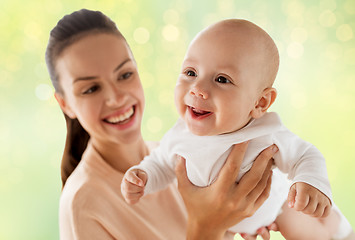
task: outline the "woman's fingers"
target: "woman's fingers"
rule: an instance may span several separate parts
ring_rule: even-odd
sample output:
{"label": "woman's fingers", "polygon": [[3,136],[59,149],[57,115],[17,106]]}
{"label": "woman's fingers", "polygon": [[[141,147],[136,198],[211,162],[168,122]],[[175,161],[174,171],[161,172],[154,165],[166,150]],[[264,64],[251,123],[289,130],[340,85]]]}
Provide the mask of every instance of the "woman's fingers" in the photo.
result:
{"label": "woman's fingers", "polygon": [[[266,185],[263,192],[258,196],[255,202],[255,204],[254,206],[258,209],[264,202],[269,196],[269,194],[271,189],[272,177],[272,173],[271,171],[267,181]],[[256,196],[251,197],[253,198]]]}
{"label": "woman's fingers", "polygon": [[245,153],[247,149],[248,143],[249,142],[242,142],[244,143],[235,144],[232,149],[232,150],[227,159],[219,174],[218,178],[216,182],[219,186],[222,186],[229,187],[231,183],[234,184],[236,180],[239,173],[240,167],[244,158]]}
{"label": "woman's fingers", "polygon": [[[273,161],[271,160],[270,159],[259,181],[256,186],[252,189],[251,190],[247,196],[248,200],[253,201],[254,201],[260,197],[264,193],[266,193],[265,190],[268,184],[272,185],[271,184],[271,177],[272,173],[271,168],[273,164]],[[269,182],[270,180],[270,184]]]}
{"label": "woman's fingers", "polygon": [[278,225],[274,222],[268,226],[267,227],[268,230],[273,231],[279,231]]}
{"label": "woman's fingers", "polygon": [[258,232],[258,236],[259,234],[263,240],[269,240],[270,238],[270,234],[267,228],[265,227],[258,229],[257,234]]}
{"label": "woman's fingers", "polygon": [[[241,179],[239,182],[240,190],[242,192],[248,193],[247,194],[247,195],[256,188],[256,187],[259,183],[261,181],[265,178],[265,174],[269,174],[269,172],[273,163],[271,160],[273,156],[278,150],[278,149],[275,144],[263,150],[256,159],[251,168]],[[259,187],[257,191],[259,190],[259,196],[262,191],[261,192]],[[266,180],[268,179],[267,177]]]}
{"label": "woman's fingers", "polygon": [[257,235],[251,235],[243,233],[241,234],[240,234],[243,239],[246,240],[256,240],[257,239]]}

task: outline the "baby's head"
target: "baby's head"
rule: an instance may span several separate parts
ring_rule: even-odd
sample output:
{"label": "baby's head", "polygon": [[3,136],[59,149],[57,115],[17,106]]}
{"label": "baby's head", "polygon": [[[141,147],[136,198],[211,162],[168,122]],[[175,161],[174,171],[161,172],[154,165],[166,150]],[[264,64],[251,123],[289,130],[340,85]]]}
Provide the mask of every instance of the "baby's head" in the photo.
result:
{"label": "baby's head", "polygon": [[276,98],[276,91],[272,86],[278,70],[279,62],[278,50],[274,42],[266,32],[254,24],[245,20],[231,19],[219,22],[208,27],[198,34],[191,43],[187,51],[177,83],[175,91],[175,102],[180,115],[192,132],[197,135],[217,135],[232,132],[242,128],[253,119],[257,119],[264,115]]}

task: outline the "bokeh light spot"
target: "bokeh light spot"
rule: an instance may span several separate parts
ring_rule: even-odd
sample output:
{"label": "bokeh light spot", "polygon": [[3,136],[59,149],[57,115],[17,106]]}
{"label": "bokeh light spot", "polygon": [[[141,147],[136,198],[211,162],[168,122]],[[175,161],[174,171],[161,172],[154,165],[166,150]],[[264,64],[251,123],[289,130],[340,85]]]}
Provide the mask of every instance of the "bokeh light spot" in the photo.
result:
{"label": "bokeh light spot", "polygon": [[347,24],[343,24],[339,26],[336,31],[336,35],[339,40],[344,42],[349,40],[353,38],[353,32],[351,26]]}
{"label": "bokeh light spot", "polygon": [[344,54],[344,59],[347,64],[351,65],[355,65],[355,48],[351,48],[353,49],[348,49]]}
{"label": "bokeh light spot", "polygon": [[333,11],[335,10],[337,6],[336,1],[332,0],[322,0],[319,5],[321,10],[325,10],[327,9]]}
{"label": "bokeh light spot", "polygon": [[327,38],[327,33],[325,28],[313,26],[308,27],[309,39],[315,42],[322,42],[326,40]]}
{"label": "bokeh light spot", "polygon": [[168,91],[164,90],[166,91],[162,91],[159,95],[159,102],[163,105],[170,105],[174,106],[174,96],[173,92]]}
{"label": "bokeh light spot", "polygon": [[40,78],[47,78],[49,76],[47,71],[47,67],[45,63],[43,62],[38,64],[37,64],[34,69],[35,74]]}
{"label": "bokeh light spot", "polygon": [[14,55],[8,55],[6,59],[5,65],[8,71],[9,70],[11,72],[15,72],[22,68],[22,61],[18,56]]}
{"label": "bokeh light spot", "polygon": [[50,1],[47,2],[46,0],[45,10],[50,13],[56,14],[61,12],[63,8],[63,6],[61,2],[62,1],[56,0],[52,1],[48,2]]}
{"label": "bokeh light spot", "polygon": [[163,37],[168,41],[172,42],[177,40],[179,36],[179,30],[176,26],[169,24],[163,28],[162,33]]}
{"label": "bokeh light spot", "polygon": [[332,43],[327,46],[325,54],[328,59],[332,60],[336,60],[340,58],[343,54],[343,50],[341,45],[340,44]]}
{"label": "bokeh light spot", "polygon": [[287,52],[288,56],[295,59],[300,58],[302,57],[304,50],[304,48],[302,44],[296,42],[292,42],[294,43],[289,44],[287,50]]}
{"label": "bokeh light spot", "polygon": [[295,42],[303,43],[307,40],[308,36],[308,33],[306,29],[298,27],[298,28],[293,29],[291,35],[291,39]]}
{"label": "bokeh light spot", "polygon": [[297,109],[301,109],[305,107],[307,103],[307,98],[305,94],[306,93],[301,92],[297,92],[292,95],[291,96],[291,103],[292,107],[296,108]]}
{"label": "bokeh light spot", "polygon": [[144,44],[149,41],[150,36],[149,32],[146,28],[140,27],[138,28],[134,31],[134,33],[133,37],[136,42],[140,44]]}
{"label": "bokeh light spot", "polygon": [[319,17],[319,21],[322,26],[325,27],[329,27],[333,26],[336,22],[336,18],[335,14],[331,11],[329,10],[325,10],[327,11],[322,12]]}
{"label": "bokeh light spot", "polygon": [[53,91],[51,87],[47,84],[40,84],[36,87],[35,92],[35,94],[37,98],[43,101],[49,100],[52,96],[53,95]]}
{"label": "bokeh light spot", "polygon": [[355,14],[355,7],[354,0],[347,0],[344,4],[344,8],[347,13],[353,15]]}
{"label": "bokeh light spot", "polygon": [[151,73],[147,72],[143,72],[140,76],[142,83],[145,88],[149,88],[149,87],[153,86],[155,80],[154,79],[153,75]]}
{"label": "bokeh light spot", "polygon": [[244,19],[250,19],[251,17],[251,13],[249,11],[245,10],[238,10],[235,15],[236,15],[237,18]]}
{"label": "bokeh light spot", "polygon": [[176,11],[172,9],[168,9],[168,10],[164,12],[164,16],[163,16],[165,23],[170,24],[177,24],[179,21],[179,13]]}
{"label": "bokeh light spot", "polygon": [[294,1],[289,1],[287,5],[287,0],[286,2],[287,6],[286,5],[285,13],[291,16],[293,16],[302,15],[304,12],[305,7],[304,7],[303,3],[299,1],[293,0]]}
{"label": "bokeh light spot", "polygon": [[155,133],[159,132],[162,128],[162,122],[160,118],[156,117],[152,117],[147,120],[147,127],[148,131],[152,132],[150,133]]}
{"label": "bokeh light spot", "polygon": [[38,38],[40,37],[42,33],[42,29],[40,25],[37,22],[31,21],[25,25],[24,32],[28,37],[33,38]]}

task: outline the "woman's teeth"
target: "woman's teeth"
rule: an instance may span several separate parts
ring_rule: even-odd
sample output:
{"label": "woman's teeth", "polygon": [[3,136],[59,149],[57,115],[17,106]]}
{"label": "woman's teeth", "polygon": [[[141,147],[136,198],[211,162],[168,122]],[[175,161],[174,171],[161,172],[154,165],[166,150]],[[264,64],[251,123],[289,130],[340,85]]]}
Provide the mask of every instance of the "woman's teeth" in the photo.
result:
{"label": "woman's teeth", "polygon": [[134,114],[134,110],[132,106],[128,111],[118,116],[107,118],[106,121],[113,124],[117,124],[118,123],[123,122],[131,117]]}

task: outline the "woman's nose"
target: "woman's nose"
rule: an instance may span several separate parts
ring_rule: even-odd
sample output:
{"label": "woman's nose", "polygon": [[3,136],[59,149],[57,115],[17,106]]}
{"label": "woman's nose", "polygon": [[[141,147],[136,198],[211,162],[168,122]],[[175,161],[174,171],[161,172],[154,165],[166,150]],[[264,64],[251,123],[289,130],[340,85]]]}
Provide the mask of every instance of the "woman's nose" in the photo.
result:
{"label": "woman's nose", "polygon": [[196,97],[204,99],[207,99],[208,97],[207,87],[202,85],[201,83],[195,83],[190,90],[190,94]]}
{"label": "woman's nose", "polygon": [[122,106],[122,104],[124,104],[126,96],[128,95],[123,91],[122,90],[115,88],[117,87],[111,87],[106,93],[106,102],[107,106],[115,108],[118,107]]}

